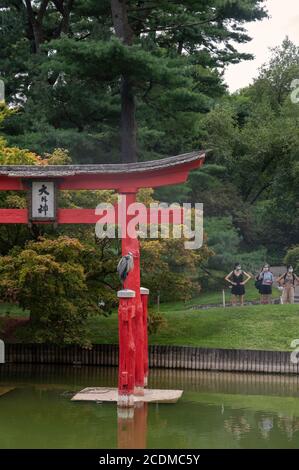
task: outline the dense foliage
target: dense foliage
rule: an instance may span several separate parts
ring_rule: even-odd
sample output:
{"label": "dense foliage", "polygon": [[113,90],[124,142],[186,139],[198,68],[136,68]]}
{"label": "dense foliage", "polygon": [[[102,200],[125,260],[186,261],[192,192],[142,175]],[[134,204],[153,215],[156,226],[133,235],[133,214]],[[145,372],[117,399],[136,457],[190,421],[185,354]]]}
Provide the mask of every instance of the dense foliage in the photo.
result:
{"label": "dense foliage", "polygon": [[[205,167],[192,173],[186,187],[159,191],[159,196],[170,200],[183,201],[187,199],[203,202],[207,228],[217,225],[219,217],[230,217],[233,224],[232,229],[235,233],[235,246],[237,233],[240,238],[240,244],[236,254],[244,252],[261,251],[260,263],[264,262],[266,256],[271,263],[282,263],[284,255],[290,246],[298,243],[299,215],[298,169],[299,165],[299,104],[298,99],[299,49],[286,38],[282,45],[272,51],[272,57],[268,64],[264,65],[253,84],[232,95],[224,96],[217,101],[209,113],[200,116],[198,125],[203,147],[211,149]],[[226,257],[225,250],[220,243],[218,251],[219,257]],[[213,223],[210,218],[216,218]]]}
{"label": "dense foliage", "polygon": [[[69,148],[73,161],[86,162],[120,161],[120,138],[119,125],[124,92],[128,92],[127,107],[136,111],[138,127],[133,129],[137,136],[137,152],[130,158],[153,159],[162,155],[182,153],[199,146],[198,124],[200,115],[209,111],[216,98],[221,96],[225,90],[220,73],[224,66],[251,57],[237,51],[236,44],[246,42],[250,39],[246,33],[245,23],[265,17],[263,0],[129,0],[125,1],[113,0],[34,0],[0,0],[0,75],[6,84],[6,101],[18,108],[19,112],[6,121],[5,132],[10,143],[41,153],[52,152],[56,147]],[[122,24],[118,24],[111,12],[121,7],[118,17]],[[136,121],[133,114],[130,121]]]}
{"label": "dense foliage", "polygon": [[94,311],[96,307],[91,301],[87,287],[87,274],[84,269],[85,258],[90,256],[85,247],[77,240],[65,238],[59,238],[55,241],[42,239],[38,242],[28,242],[24,250],[16,249],[8,256],[1,257],[0,262],[1,279],[0,284],[2,297],[8,296],[19,302],[21,307],[30,311],[30,320],[31,338],[38,342],[48,342],[61,344],[66,343],[77,343],[84,344],[86,337],[85,331],[87,315]]}
{"label": "dense foliage", "polygon": [[[295,88],[299,77],[299,48],[286,38],[281,46],[273,50],[271,60],[263,66],[253,84],[230,95],[222,77],[226,65],[251,58],[238,52],[238,44],[250,41],[245,23],[265,18],[265,2],[261,0],[130,0],[126,1],[66,0],[0,0],[0,77],[5,82],[7,107],[0,103],[0,164],[33,164],[98,163],[155,159],[201,147],[209,150],[205,167],[191,173],[188,184],[151,191],[140,191],[139,198],[147,203],[153,199],[171,202],[204,202],[206,238],[204,247],[198,252],[185,252],[182,240],[142,241],[142,281],[153,292],[153,298],[160,294],[162,300],[180,298],[185,300],[213,282],[212,272],[229,270],[236,261],[252,272],[266,260],[273,263],[291,262],[298,267],[299,193],[299,105]],[[47,227],[33,225],[32,229],[20,226],[0,227],[1,279],[2,297],[10,292],[32,314],[37,339],[62,342],[85,341],[85,336],[78,333],[91,311],[108,314],[115,304],[115,290],[120,286],[114,270],[121,250],[118,240],[96,240],[93,229],[82,226]],[[110,191],[67,191],[60,194],[60,207],[95,207],[100,201],[114,202],[116,195]],[[0,195],[0,207],[26,207],[25,194],[6,191]],[[59,309],[65,320],[64,329],[51,328],[51,338],[43,327],[52,324]],[[43,316],[41,310],[48,294],[41,287],[49,276],[49,293],[57,292]],[[60,256],[69,242],[79,257],[67,260]],[[69,314],[75,319],[74,330],[68,330]],[[63,298],[73,277],[74,283],[64,304]],[[39,261],[35,269],[31,269],[32,260]],[[55,279],[62,283],[59,292]],[[53,251],[56,242],[60,248]]]}

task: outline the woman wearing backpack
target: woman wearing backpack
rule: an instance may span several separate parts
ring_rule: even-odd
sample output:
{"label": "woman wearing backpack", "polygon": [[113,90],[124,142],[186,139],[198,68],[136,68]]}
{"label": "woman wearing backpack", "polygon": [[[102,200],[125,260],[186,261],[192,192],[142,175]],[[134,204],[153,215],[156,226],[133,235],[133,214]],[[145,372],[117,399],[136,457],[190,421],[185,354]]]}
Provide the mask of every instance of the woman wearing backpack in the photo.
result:
{"label": "woman wearing backpack", "polygon": [[271,304],[272,286],[274,281],[274,277],[271,271],[270,270],[270,266],[267,264],[265,264],[260,273],[256,278],[256,286],[258,289],[261,295],[261,304]]}
{"label": "woman wearing backpack", "polygon": [[287,272],[280,276],[277,280],[278,286],[279,284],[282,288],[283,287],[282,299],[282,303],[285,304],[294,304],[294,300],[295,286],[299,283],[299,279],[294,272],[292,265],[287,267]]}

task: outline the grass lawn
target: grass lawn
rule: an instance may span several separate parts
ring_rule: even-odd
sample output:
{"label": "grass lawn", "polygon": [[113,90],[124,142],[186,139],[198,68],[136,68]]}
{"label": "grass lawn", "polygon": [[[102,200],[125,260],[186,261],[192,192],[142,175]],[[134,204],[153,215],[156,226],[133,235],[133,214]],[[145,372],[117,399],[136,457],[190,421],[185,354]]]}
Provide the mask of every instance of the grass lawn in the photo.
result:
{"label": "grass lawn", "polygon": [[[221,302],[221,293],[205,293],[187,303],[181,302],[161,304],[160,311],[167,323],[155,334],[150,335],[149,344],[198,346],[202,347],[221,348],[279,350],[290,350],[290,344],[292,340],[299,338],[299,305],[251,305],[243,307],[210,308],[205,310],[196,310],[189,307],[195,305]],[[95,317],[90,320],[91,340],[94,344],[99,343],[118,343],[117,311],[109,317]],[[1,326],[7,319],[22,318],[28,317],[28,313],[11,304],[0,304],[0,335],[1,333]],[[249,283],[247,290],[247,300],[253,300],[259,299],[253,283]]]}
{"label": "grass lawn", "polygon": [[14,318],[19,317],[23,317],[25,318],[29,316],[29,312],[23,310],[17,305],[9,303],[1,303],[0,306],[0,317],[8,316],[9,317]]}
{"label": "grass lawn", "polygon": [[[239,307],[215,308],[204,310],[193,310],[178,307],[174,309],[170,304],[163,306],[163,314],[167,323],[155,334],[150,335],[150,344],[171,345],[183,345],[216,348],[251,349],[276,350],[291,350],[290,342],[299,337],[299,305],[263,305]],[[110,318],[99,317],[91,320],[92,343],[118,343],[117,316],[115,312]]]}
{"label": "grass lawn", "polygon": [[[222,295],[222,291],[220,288],[218,291],[206,292],[201,293],[198,297],[186,302],[175,302],[171,303],[161,304],[160,309],[161,312],[168,311],[170,307],[173,311],[182,310],[194,306],[198,305],[221,304],[222,306],[223,300]],[[260,297],[259,293],[254,285],[254,281],[249,281],[246,285],[246,290],[245,301],[259,301]],[[231,302],[231,291],[228,287],[225,291],[226,306],[228,306]],[[277,288],[273,288],[273,299],[279,297],[279,292]]]}
{"label": "grass lawn", "polygon": [[23,310],[17,305],[9,303],[0,303],[0,339],[7,336],[10,337],[10,330],[14,330],[14,329],[29,317],[29,312]]}

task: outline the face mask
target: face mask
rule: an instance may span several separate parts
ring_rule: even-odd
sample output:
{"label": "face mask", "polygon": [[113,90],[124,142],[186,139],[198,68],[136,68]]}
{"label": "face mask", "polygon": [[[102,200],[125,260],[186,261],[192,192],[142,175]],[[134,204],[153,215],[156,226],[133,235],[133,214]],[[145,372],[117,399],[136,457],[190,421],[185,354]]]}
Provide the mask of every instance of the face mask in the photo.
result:
{"label": "face mask", "polygon": [[288,272],[289,271],[291,274],[293,272],[293,268],[289,268]]}

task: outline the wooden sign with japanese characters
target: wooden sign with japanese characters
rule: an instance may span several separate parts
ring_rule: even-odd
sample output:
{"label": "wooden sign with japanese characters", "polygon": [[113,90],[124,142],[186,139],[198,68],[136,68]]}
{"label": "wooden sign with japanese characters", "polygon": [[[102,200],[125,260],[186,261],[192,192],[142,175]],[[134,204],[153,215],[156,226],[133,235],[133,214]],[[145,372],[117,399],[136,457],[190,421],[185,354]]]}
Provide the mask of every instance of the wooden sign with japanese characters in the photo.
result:
{"label": "wooden sign with japanese characters", "polygon": [[31,194],[29,203],[30,210],[29,219],[32,221],[56,221],[56,185],[54,181],[31,181]]}

